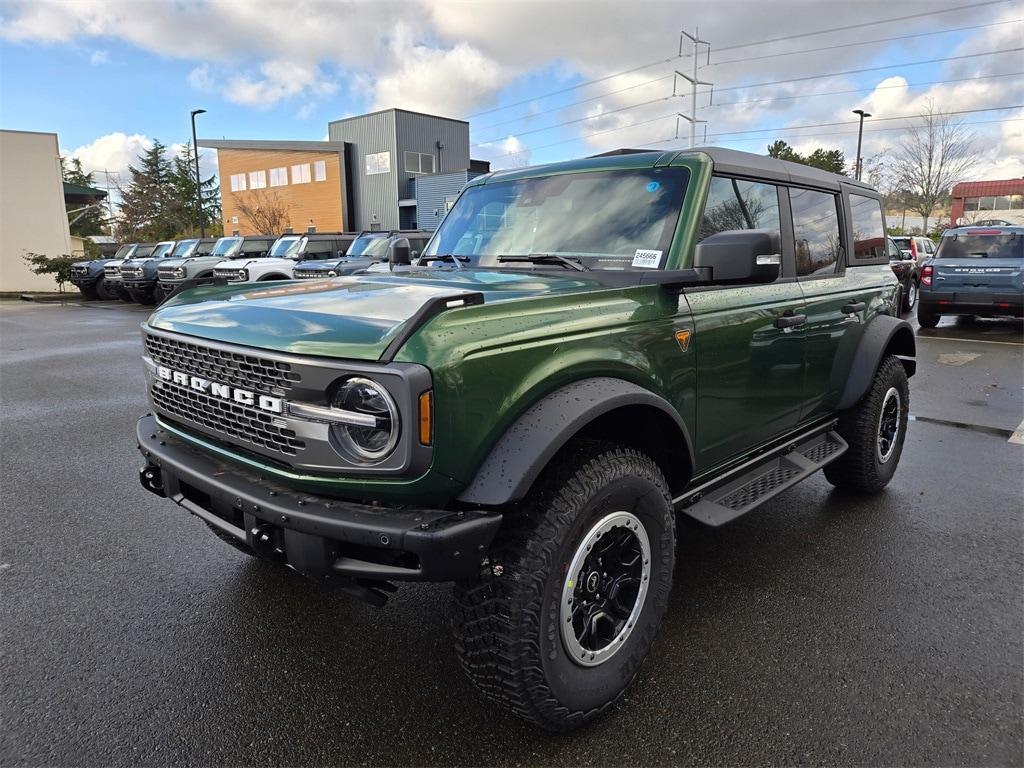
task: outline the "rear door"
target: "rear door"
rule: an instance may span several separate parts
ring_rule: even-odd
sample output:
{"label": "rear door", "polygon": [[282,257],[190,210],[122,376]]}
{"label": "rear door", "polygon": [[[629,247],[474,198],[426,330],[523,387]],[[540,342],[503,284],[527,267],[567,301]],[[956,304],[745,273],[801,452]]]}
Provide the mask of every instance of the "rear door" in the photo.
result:
{"label": "rear door", "polygon": [[[692,344],[697,357],[696,458],[701,472],[773,439],[796,425],[799,416],[803,383],[803,329],[797,324],[803,309],[803,296],[793,274],[792,250],[783,232],[783,272],[776,282],[764,285],[710,287],[686,291],[694,325]],[[768,229],[781,232],[785,214],[777,185],[718,176],[712,178],[701,226],[700,239],[722,231],[740,229]]]}
{"label": "rear door", "polygon": [[[846,223],[839,191],[793,187],[788,190],[792,213],[797,279],[802,290],[807,320],[805,327],[803,398],[800,421],[808,421],[829,412],[838,401],[846,378],[848,361],[860,338],[869,301],[860,282],[846,269],[845,236]],[[859,201],[854,219],[866,217],[870,222],[877,215],[878,226],[863,227],[851,240],[856,248],[871,249],[855,244],[864,241],[881,243],[884,236],[879,201],[852,195]]]}

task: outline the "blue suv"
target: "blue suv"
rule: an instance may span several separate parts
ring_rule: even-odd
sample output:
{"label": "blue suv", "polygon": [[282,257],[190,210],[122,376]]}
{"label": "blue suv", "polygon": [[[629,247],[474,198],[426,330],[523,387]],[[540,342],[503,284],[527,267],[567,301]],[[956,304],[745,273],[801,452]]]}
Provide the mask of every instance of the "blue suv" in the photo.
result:
{"label": "blue suv", "polygon": [[923,328],[934,328],[942,315],[993,316],[1024,317],[1024,226],[972,227],[948,228],[943,235],[936,253],[921,269],[919,300],[917,318]]}

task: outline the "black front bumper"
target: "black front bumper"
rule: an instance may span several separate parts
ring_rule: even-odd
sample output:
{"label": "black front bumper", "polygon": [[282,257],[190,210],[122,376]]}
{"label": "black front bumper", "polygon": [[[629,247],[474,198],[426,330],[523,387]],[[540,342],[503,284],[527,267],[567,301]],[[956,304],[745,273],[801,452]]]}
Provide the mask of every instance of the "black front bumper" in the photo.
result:
{"label": "black front bumper", "polygon": [[125,288],[129,290],[133,290],[141,292],[150,292],[155,289],[157,282],[155,278],[146,278],[132,279],[122,278],[122,283]]}
{"label": "black front bumper", "polygon": [[213,526],[313,579],[357,580],[452,581],[475,575],[502,521],[501,514],[430,509],[388,508],[309,494],[276,484],[235,464],[222,461],[163,430],[152,415],[146,415],[137,422],[138,445],[147,461],[140,474],[144,488],[170,499]]}
{"label": "black front bumper", "polygon": [[94,274],[92,275],[71,275],[70,282],[77,287],[82,288],[91,288],[95,286],[101,274]]}

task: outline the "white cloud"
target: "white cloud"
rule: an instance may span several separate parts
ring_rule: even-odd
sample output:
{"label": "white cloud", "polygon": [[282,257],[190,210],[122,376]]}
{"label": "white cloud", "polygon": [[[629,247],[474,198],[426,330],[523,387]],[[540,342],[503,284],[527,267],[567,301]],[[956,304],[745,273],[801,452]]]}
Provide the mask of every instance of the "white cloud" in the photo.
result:
{"label": "white cloud", "polygon": [[449,48],[438,48],[416,43],[408,26],[399,23],[389,43],[389,47],[397,66],[376,78],[367,88],[373,100],[373,109],[398,107],[435,114],[442,107],[446,116],[460,116],[494,93],[508,81],[508,76],[497,63],[469,44],[461,43]]}
{"label": "white cloud", "polygon": [[279,101],[301,95],[320,97],[329,95],[337,89],[337,84],[323,77],[318,67],[284,60],[272,60],[262,64],[259,69],[260,77],[252,77],[248,75],[238,75],[232,78],[223,90],[223,95],[232,102],[262,109],[270,108]]}
{"label": "white cloud", "polygon": [[186,81],[191,88],[200,92],[206,93],[210,93],[216,90],[216,85],[209,64],[204,63],[192,69],[186,77]]}
{"label": "white cloud", "polygon": [[529,166],[532,152],[514,135],[510,135],[499,141],[476,145],[471,151],[471,156],[476,159],[489,161],[493,170]]}
{"label": "white cloud", "polygon": [[91,53],[89,60],[90,64],[94,66],[109,63],[110,60],[108,51],[104,50],[96,50]]}
{"label": "white cloud", "polygon": [[103,178],[101,172],[105,169],[111,172],[113,181],[113,174],[118,174],[121,184],[126,183],[129,177],[128,166],[136,162],[139,155],[153,145],[152,139],[142,134],[128,134],[116,132],[99,137],[89,144],[77,147],[66,154],[81,160],[85,172],[95,172],[97,183]]}

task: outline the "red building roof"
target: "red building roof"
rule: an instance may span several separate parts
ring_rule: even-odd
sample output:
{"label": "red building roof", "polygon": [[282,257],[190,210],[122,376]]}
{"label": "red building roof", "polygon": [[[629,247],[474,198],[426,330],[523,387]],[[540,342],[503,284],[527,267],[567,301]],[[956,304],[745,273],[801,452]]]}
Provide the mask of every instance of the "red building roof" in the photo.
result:
{"label": "red building roof", "polygon": [[958,198],[992,196],[1001,196],[1015,194],[1024,194],[1024,177],[1014,179],[979,181],[958,183],[952,186],[951,197]]}

